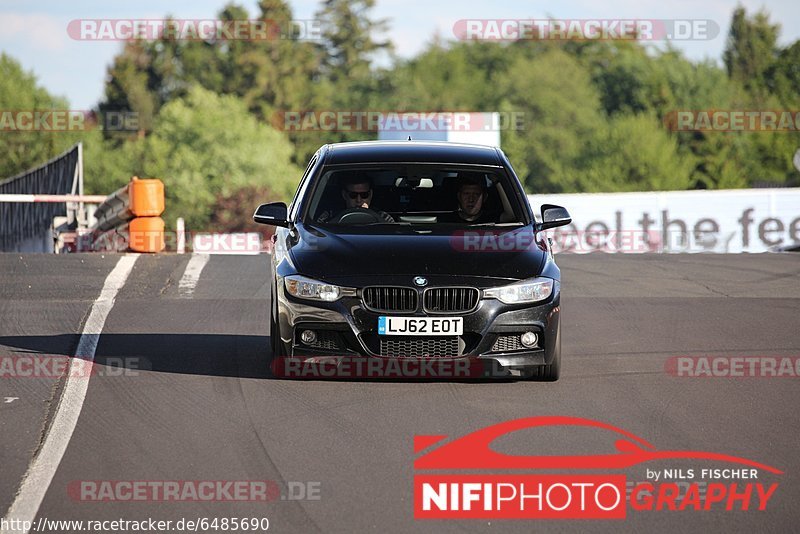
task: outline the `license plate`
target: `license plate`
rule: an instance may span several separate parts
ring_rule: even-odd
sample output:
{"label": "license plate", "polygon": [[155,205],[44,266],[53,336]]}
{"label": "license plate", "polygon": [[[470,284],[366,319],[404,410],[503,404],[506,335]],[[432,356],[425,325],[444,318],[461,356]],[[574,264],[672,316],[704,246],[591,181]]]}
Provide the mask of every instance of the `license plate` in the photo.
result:
{"label": "license plate", "polygon": [[425,317],[398,317],[380,316],[378,323],[378,335],[443,336],[457,336],[463,334],[463,318]]}

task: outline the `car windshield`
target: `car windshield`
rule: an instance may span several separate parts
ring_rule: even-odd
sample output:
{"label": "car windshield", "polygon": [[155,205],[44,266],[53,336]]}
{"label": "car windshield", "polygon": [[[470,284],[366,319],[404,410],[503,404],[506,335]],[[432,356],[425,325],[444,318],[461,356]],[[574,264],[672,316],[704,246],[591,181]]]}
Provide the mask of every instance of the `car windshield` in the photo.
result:
{"label": "car windshield", "polygon": [[307,207],[305,223],[355,226],[388,224],[399,225],[496,225],[511,226],[524,224],[524,210],[520,203],[519,196],[503,169],[437,165],[395,165],[374,166],[336,166],[324,170],[312,192]]}

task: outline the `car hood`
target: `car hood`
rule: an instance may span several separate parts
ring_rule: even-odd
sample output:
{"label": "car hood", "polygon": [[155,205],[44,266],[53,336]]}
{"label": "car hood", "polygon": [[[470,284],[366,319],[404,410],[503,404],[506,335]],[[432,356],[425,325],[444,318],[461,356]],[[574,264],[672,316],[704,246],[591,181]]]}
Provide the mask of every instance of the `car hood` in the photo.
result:
{"label": "car hood", "polygon": [[298,224],[291,232],[287,232],[285,242],[298,273],[334,283],[351,283],[358,279],[365,281],[376,278],[387,284],[393,275],[421,275],[433,280],[448,277],[461,277],[463,283],[481,278],[491,281],[515,281],[540,275],[547,253],[536,241],[532,226],[509,228],[483,228],[445,232],[421,228],[392,228],[385,225],[333,232],[330,228]]}

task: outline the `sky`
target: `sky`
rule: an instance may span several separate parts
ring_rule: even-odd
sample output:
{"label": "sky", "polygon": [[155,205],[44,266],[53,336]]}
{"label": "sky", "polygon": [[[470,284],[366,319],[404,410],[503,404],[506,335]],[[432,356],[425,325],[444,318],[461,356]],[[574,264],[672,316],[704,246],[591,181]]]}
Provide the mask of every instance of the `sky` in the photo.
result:
{"label": "sky", "polygon": [[[800,38],[800,3],[796,0],[710,0],[702,2],[695,0],[607,0],[561,0],[557,2],[493,0],[489,2],[454,0],[377,0],[372,17],[389,19],[389,30],[386,36],[394,43],[396,53],[402,58],[412,57],[426,47],[436,35],[445,40],[454,39],[454,24],[461,19],[648,19],[711,20],[721,28],[716,38],[671,42],[693,60],[709,59],[720,63],[732,14],[737,4],[743,5],[750,14],[764,8],[770,13],[770,20],[781,24],[780,44],[785,46]],[[89,0],[75,1],[53,0],[0,0],[0,50],[18,60],[25,70],[33,72],[40,83],[52,94],[66,97],[72,109],[93,109],[101,99],[107,67],[123,45],[117,41],[82,41],[71,38],[67,31],[68,22],[77,19],[160,19],[167,15],[189,19],[212,19],[228,0]],[[313,18],[320,5],[318,0],[292,0],[293,19],[307,20]],[[252,15],[256,12],[256,0],[238,0]]]}

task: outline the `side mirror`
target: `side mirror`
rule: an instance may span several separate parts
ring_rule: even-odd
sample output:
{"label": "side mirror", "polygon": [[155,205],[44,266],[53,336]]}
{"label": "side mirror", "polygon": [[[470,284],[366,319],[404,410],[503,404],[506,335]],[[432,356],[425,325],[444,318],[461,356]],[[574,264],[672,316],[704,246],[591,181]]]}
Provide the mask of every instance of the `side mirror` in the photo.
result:
{"label": "side mirror", "polygon": [[548,204],[543,204],[541,207],[542,222],[537,225],[537,230],[541,231],[570,224],[572,220],[566,208],[560,206]]}
{"label": "side mirror", "polygon": [[256,210],[253,216],[253,220],[257,223],[277,226],[288,227],[288,210],[286,204],[282,202],[273,202],[275,203],[261,204]]}

